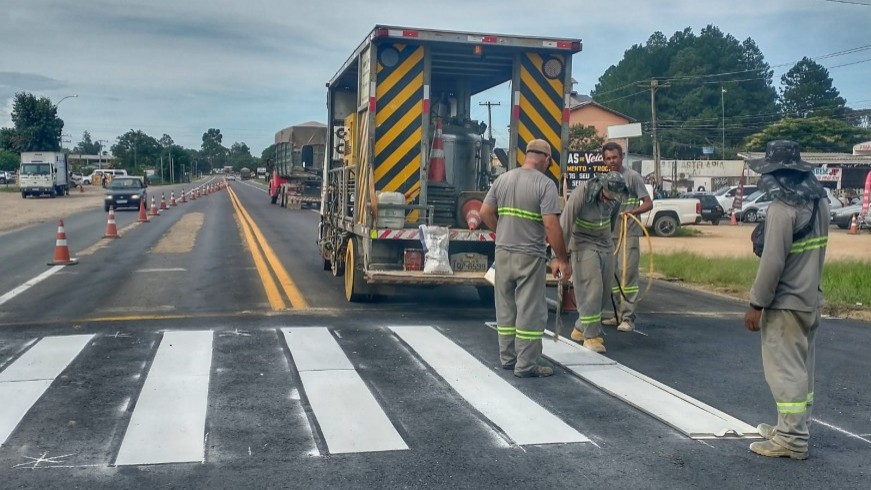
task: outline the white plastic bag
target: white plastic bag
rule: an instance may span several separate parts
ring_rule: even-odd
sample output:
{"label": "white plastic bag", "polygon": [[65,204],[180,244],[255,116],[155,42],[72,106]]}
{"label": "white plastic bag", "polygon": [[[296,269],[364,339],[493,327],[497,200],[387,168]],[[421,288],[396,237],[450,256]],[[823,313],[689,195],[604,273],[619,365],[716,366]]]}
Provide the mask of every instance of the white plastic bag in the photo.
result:
{"label": "white plastic bag", "polygon": [[442,274],[449,275],[453,274],[448,253],[449,237],[449,229],[446,227],[421,225],[420,229],[423,236],[426,251],[424,269],[424,274]]}

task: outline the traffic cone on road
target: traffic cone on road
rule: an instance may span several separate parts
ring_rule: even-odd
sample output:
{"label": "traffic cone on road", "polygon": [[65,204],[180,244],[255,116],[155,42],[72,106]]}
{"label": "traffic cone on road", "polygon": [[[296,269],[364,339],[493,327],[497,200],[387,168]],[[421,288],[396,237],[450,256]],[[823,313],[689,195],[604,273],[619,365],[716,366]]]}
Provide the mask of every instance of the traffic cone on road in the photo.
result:
{"label": "traffic cone on road", "polygon": [[53,261],[48,263],[48,265],[74,265],[78,263],[78,259],[71,259],[65,232],[63,220],[60,220],[57,231],[56,243]]}
{"label": "traffic cone on road", "polygon": [[191,194],[191,201],[195,201],[197,198],[197,188],[193,188],[190,194]]}
{"label": "traffic cone on road", "polygon": [[177,206],[176,200],[174,195],[174,191],[172,191],[171,194],[170,203],[170,207],[174,207]]}
{"label": "traffic cone on road", "polygon": [[108,218],[107,226],[105,234],[102,238],[119,238],[120,236],[118,233],[116,223],[114,210],[114,206],[110,206]]}
{"label": "traffic cone on road", "polygon": [[849,231],[849,234],[854,235],[858,234],[858,223],[857,216],[855,213],[852,217],[851,223]]}
{"label": "traffic cone on road", "polygon": [[186,197],[186,192],[184,188],[183,189],[181,193],[181,203],[185,203],[187,202]]}
{"label": "traffic cone on road", "polygon": [[733,211],[731,213],[730,224],[734,226],[737,225],[736,214],[733,209]]}
{"label": "traffic cone on road", "polygon": [[140,206],[139,213],[138,222],[142,223],[145,222],[145,223],[149,222],[149,220],[146,214],[145,202],[144,200],[140,200]]}
{"label": "traffic cone on road", "polygon": [[430,160],[428,174],[428,181],[434,183],[445,182],[446,172],[445,161],[444,142],[442,130],[442,123],[440,118],[436,118],[435,123],[435,131],[430,156]]}
{"label": "traffic cone on road", "polygon": [[158,211],[156,203],[154,196],[152,196],[151,200],[151,204],[149,216],[158,216]]}
{"label": "traffic cone on road", "polygon": [[161,195],[160,208],[158,209],[163,210],[168,210],[164,192]]}

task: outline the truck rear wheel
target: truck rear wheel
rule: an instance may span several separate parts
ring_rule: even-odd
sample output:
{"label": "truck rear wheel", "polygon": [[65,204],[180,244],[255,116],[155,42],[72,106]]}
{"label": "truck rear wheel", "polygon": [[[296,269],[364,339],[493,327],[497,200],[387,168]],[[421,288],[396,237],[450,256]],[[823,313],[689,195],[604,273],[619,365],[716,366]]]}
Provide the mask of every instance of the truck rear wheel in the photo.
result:
{"label": "truck rear wheel", "polygon": [[362,254],[357,252],[359,243],[356,238],[352,238],[348,243],[346,248],[344,274],[344,282],[346,299],[350,302],[362,302],[368,300],[371,296],[369,292],[363,276]]}
{"label": "truck rear wheel", "polygon": [[653,224],[653,228],[656,235],[662,237],[670,237],[676,234],[679,224],[677,220],[673,215],[666,214],[656,216]]}

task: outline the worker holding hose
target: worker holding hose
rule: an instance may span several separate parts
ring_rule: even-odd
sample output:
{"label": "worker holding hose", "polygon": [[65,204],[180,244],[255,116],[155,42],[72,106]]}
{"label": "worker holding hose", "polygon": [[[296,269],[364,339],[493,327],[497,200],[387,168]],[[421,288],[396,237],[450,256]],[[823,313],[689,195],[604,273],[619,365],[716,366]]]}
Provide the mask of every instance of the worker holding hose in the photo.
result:
{"label": "worker holding hose", "polygon": [[[639,293],[639,262],[640,258],[639,239],[643,232],[640,225],[633,219],[628,219],[626,225],[619,228],[622,237],[615,235],[614,241],[622,246],[617,250],[616,273],[617,281],[612,288],[612,297],[619,306],[616,317],[610,317],[610,313],[606,308],[603,312],[604,318],[602,324],[608,326],[618,326],[618,331],[629,332],[635,330],[635,302]],[[623,149],[617,142],[606,142],[602,148],[604,162],[610,171],[619,173],[623,176],[628,192],[622,199],[620,214],[629,214],[637,217],[651,209],[653,204],[644,184],[644,180],[639,173],[623,165]]]}

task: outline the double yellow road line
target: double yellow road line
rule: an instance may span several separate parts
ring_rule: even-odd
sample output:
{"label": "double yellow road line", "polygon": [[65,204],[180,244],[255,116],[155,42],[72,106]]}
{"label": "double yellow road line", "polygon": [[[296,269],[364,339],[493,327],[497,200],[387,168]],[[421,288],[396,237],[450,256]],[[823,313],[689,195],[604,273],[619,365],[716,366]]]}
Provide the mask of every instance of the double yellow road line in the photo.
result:
{"label": "double yellow road line", "polygon": [[254,221],[241,204],[238,198],[231,188],[226,187],[237,214],[256,267],[271,307],[275,311],[285,310],[288,308],[285,297],[289,300],[292,308],[301,309],[308,308],[308,304],[301,293],[292,280]]}

